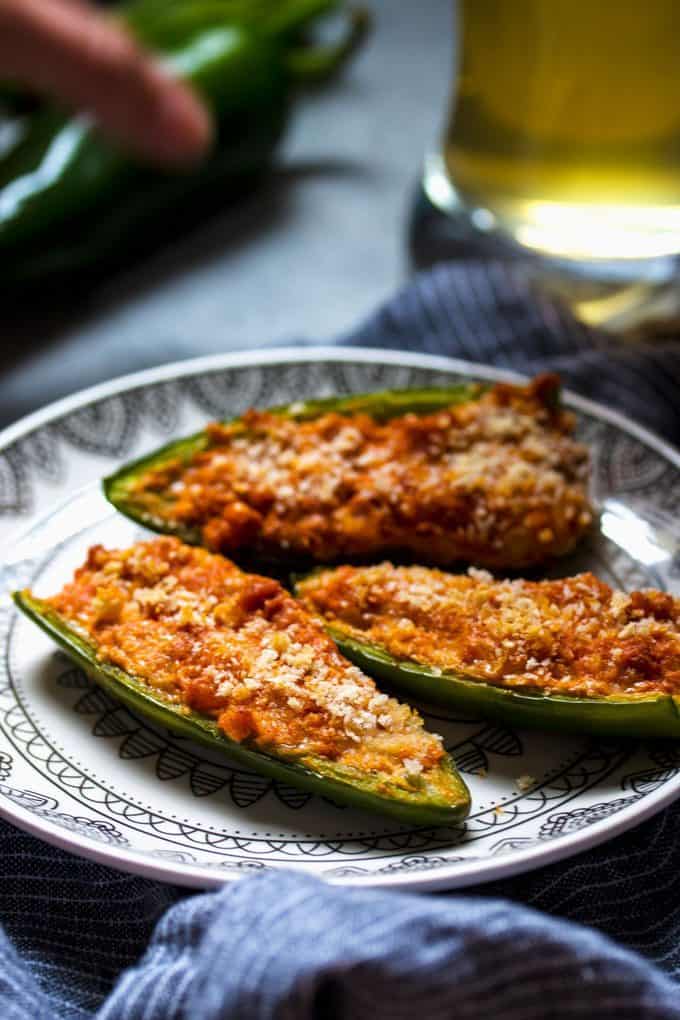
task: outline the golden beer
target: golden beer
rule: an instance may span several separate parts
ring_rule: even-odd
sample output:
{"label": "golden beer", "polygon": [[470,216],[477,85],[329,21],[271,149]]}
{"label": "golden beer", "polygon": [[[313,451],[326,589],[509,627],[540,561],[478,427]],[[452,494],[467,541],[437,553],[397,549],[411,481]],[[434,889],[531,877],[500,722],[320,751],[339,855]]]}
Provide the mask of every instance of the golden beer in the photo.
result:
{"label": "golden beer", "polygon": [[460,64],[443,154],[448,176],[462,202],[519,243],[555,256],[576,259],[643,259],[680,252],[680,0],[460,0],[459,9]]}

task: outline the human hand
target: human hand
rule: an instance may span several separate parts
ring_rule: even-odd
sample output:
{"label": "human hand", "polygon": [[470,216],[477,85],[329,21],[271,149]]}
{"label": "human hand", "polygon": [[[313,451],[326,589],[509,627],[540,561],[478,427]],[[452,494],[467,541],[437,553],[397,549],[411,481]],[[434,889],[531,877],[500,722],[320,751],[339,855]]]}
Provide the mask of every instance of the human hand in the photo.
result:
{"label": "human hand", "polygon": [[83,0],[0,0],[0,76],[66,105],[89,113],[107,134],[146,161],[163,165],[189,164],[199,159],[208,149],[212,131],[209,115],[200,101],[187,86],[173,79],[153,56],[143,51],[121,26]]}

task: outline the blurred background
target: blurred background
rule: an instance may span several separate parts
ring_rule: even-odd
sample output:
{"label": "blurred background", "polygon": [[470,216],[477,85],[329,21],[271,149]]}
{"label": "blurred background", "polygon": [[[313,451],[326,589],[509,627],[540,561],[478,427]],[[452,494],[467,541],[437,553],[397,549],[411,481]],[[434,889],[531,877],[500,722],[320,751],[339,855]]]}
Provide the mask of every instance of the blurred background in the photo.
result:
{"label": "blurred background", "polygon": [[409,226],[425,153],[435,147],[445,121],[454,55],[452,0],[430,0],[420,4],[367,0],[374,28],[350,61],[329,82],[296,97],[272,170],[234,205],[226,201],[197,226],[183,223],[177,235],[84,287],[68,276],[57,287],[33,288],[30,295],[6,302],[1,324],[0,424],[7,424],[51,400],[107,378],[178,359],[305,338],[323,343],[351,329],[406,279],[413,268],[409,251]]}

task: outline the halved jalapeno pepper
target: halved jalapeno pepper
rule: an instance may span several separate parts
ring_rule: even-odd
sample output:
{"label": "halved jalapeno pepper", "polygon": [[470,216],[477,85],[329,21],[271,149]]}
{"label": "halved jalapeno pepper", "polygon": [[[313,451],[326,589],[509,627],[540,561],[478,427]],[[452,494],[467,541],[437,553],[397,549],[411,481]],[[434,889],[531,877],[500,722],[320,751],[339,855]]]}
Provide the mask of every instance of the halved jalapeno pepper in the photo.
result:
{"label": "halved jalapeno pepper", "polygon": [[172,731],[222,753],[255,772],[354,807],[390,816],[404,823],[416,825],[448,825],[461,823],[470,811],[470,795],[449,754],[443,754],[437,764],[412,777],[376,772],[342,764],[317,754],[296,754],[289,747],[279,753],[270,748],[264,750],[247,741],[233,739],[208,715],[191,709],[162,690],[99,656],[96,643],[82,634],[47,602],[34,596],[28,590],[14,594],[15,605],[41,628],[99,685],[139,714]]}
{"label": "halved jalapeno pepper", "polygon": [[317,614],[343,654],[367,674],[412,697],[518,726],[612,737],[680,737],[680,694],[672,693],[680,675],[680,602],[668,593],[649,590],[624,595],[589,574],[549,581],[498,581],[473,569],[469,575],[455,575],[420,567],[396,567],[385,563],[372,567],[321,568],[295,580],[294,591],[306,609]]}
{"label": "halved jalapeno pepper", "polygon": [[593,520],[587,493],[587,450],[572,438],[573,417],[558,406],[559,379],[546,375],[522,385],[462,383],[448,388],[386,392],[299,402],[267,411],[250,411],[235,421],[210,425],[202,432],[173,443],[121,469],[103,482],[107,498],[122,512],[154,530],[172,534],[235,558],[289,565],[370,560],[387,555],[440,565],[463,561],[514,568],[535,564],[570,551]]}

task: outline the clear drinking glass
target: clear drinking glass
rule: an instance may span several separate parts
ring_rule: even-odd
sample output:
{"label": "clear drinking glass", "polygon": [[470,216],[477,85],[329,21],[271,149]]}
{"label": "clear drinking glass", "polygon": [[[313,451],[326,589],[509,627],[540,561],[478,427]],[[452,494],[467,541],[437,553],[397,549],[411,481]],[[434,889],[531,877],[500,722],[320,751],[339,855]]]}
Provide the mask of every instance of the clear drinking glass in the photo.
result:
{"label": "clear drinking glass", "polygon": [[597,298],[646,283],[657,284],[676,274],[680,237],[680,0],[460,0],[458,6],[458,68],[442,152],[427,162],[424,189],[434,203],[452,215],[466,217],[471,227],[544,262],[545,272],[582,288],[580,293]]}

